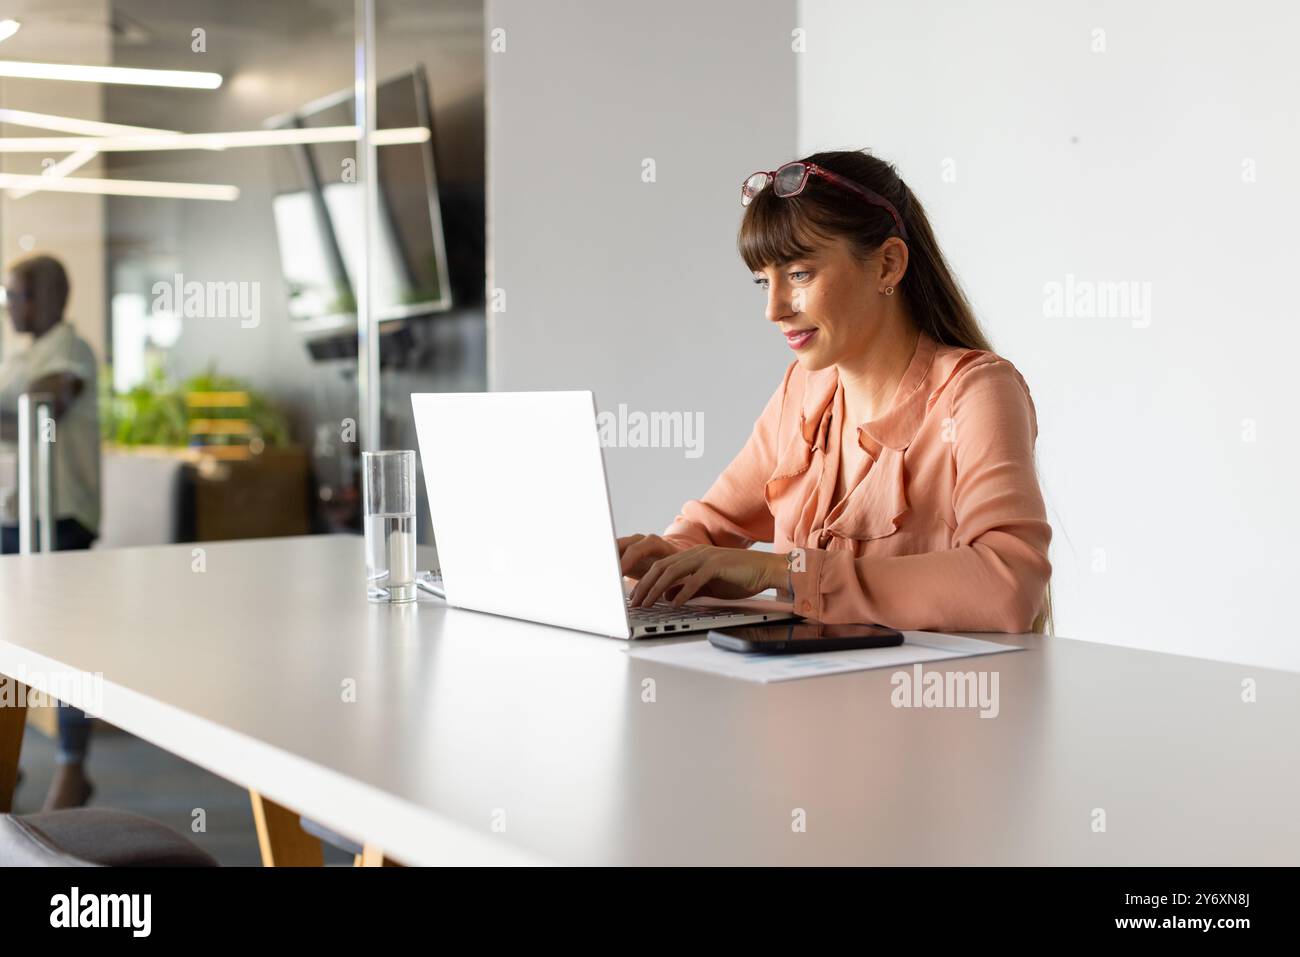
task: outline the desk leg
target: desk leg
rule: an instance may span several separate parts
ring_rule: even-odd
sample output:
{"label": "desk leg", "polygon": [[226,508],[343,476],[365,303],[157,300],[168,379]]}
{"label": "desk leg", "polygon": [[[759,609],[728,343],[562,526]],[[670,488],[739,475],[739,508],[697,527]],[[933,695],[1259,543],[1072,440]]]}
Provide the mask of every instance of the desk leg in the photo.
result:
{"label": "desk leg", "polygon": [[367,867],[399,867],[403,866],[385,856],[381,848],[373,844],[365,843],[362,854],[356,856],[354,866]]}
{"label": "desk leg", "polygon": [[0,813],[9,813],[12,808],[13,793],[16,785],[19,762],[26,722],[26,705],[28,690],[26,686],[11,678],[0,676]]}
{"label": "desk leg", "polygon": [[323,852],[320,840],[301,829],[298,813],[289,810],[264,797],[255,791],[249,790],[263,863],[266,867],[323,867]]}

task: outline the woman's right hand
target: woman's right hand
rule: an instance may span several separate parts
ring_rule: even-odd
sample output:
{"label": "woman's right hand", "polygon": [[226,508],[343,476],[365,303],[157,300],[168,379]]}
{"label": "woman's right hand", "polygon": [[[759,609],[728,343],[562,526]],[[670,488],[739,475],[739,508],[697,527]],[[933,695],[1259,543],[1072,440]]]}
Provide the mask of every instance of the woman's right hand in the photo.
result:
{"label": "woman's right hand", "polygon": [[639,580],[656,560],[676,554],[685,547],[673,544],[658,535],[649,535],[636,534],[616,539],[617,543],[622,575]]}

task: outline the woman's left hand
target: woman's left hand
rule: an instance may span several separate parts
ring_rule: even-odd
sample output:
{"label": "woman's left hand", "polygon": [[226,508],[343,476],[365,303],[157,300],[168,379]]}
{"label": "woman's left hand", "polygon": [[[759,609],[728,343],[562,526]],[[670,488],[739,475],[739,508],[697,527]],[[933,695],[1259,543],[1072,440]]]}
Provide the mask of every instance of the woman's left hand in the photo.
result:
{"label": "woman's left hand", "polygon": [[651,606],[673,588],[677,590],[670,601],[677,606],[698,595],[729,599],[747,598],[772,587],[784,587],[787,582],[787,562],[785,556],[755,550],[698,545],[654,562],[640,579],[629,599],[631,605]]}

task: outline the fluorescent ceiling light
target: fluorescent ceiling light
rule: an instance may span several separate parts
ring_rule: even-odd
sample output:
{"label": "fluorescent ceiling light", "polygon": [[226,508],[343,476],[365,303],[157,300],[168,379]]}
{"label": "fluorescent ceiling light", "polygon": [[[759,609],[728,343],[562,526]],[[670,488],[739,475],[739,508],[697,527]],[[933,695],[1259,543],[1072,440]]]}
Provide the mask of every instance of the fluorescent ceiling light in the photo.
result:
{"label": "fluorescent ceiling light", "polygon": [[[0,108],[0,121],[42,128],[86,132],[111,126],[104,136],[60,137],[20,137],[0,138],[0,153],[70,153],[42,175],[0,174],[0,188],[7,188],[9,197],[17,199],[38,191],[94,193],[106,195],[147,196],[231,201],[239,197],[238,188],[231,186],[82,178],[67,179],[65,175],[83,165],[100,152],[239,148],[358,141],[359,130],[355,125],[309,129],[264,130],[203,134],[185,134],[10,110]],[[425,127],[378,129],[372,137],[377,146],[427,142],[431,133]]]}
{"label": "fluorescent ceiling light", "polygon": [[22,78],[199,89],[217,89],[224,80],[220,74],[208,72],[148,69],[104,66],[42,63],[0,60],[0,76]]}
{"label": "fluorescent ceiling light", "polygon": [[[43,171],[42,177],[63,177],[85,165],[99,155],[96,150],[82,150],[67,156]],[[23,189],[10,189],[6,191],[6,196],[11,199],[21,199],[31,194],[35,190],[28,188]]]}
{"label": "fluorescent ceiling light", "polygon": [[[0,108],[0,123],[4,123],[41,129],[97,136],[143,134],[170,134],[176,131],[111,123],[101,121],[4,108]],[[82,149],[68,155],[62,160],[43,171],[42,176],[65,176],[86,164],[98,154],[97,149]],[[21,199],[33,193],[32,189],[9,189],[5,195],[12,200]]]}
{"label": "fluorescent ceiling light", "polygon": [[19,30],[21,25],[18,21],[10,19],[0,20],[0,42],[2,42],[15,34]]}
{"label": "fluorescent ceiling light", "polygon": [[87,136],[102,136],[144,134],[161,134],[172,133],[176,131],[111,123],[101,121],[4,108],[0,107],[0,123]]}
{"label": "fluorescent ceiling light", "polygon": [[[301,128],[195,134],[139,134],[98,137],[18,137],[0,138],[0,153],[67,153],[85,149],[93,149],[103,152],[258,147],[356,141],[360,137],[356,126],[337,127]],[[426,127],[376,129],[373,139],[378,146],[425,142],[431,135]]]}
{"label": "fluorescent ceiling light", "polygon": [[232,201],[239,197],[239,189],[232,185],[206,184],[129,180],[56,177],[40,175],[23,175],[0,173],[0,188],[106,195]]}

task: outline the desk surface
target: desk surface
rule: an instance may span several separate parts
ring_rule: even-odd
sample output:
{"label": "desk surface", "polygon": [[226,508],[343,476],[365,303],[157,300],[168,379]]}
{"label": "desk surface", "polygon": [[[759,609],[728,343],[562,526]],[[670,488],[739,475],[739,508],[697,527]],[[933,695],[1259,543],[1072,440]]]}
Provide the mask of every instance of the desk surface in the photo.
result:
{"label": "desk surface", "polygon": [[[362,540],[341,536],[206,544],[200,573],[189,545],[0,558],[0,671],[45,690],[54,671],[103,672],[101,716],[128,731],[410,863],[753,864],[1291,864],[1300,860],[1300,675],[1058,638],[981,635],[1029,650],[951,663],[952,670],[991,670],[999,674],[1000,713],[892,707],[891,668],[767,685],[725,679],[631,658],[625,642],[453,609],[432,601],[394,608],[365,602]],[[1245,678],[1255,679],[1257,702],[1242,703]],[[806,832],[791,828],[796,808],[805,812]],[[1093,832],[1096,808],[1105,809],[1105,832]],[[642,700],[645,678],[654,678],[654,702]]]}

